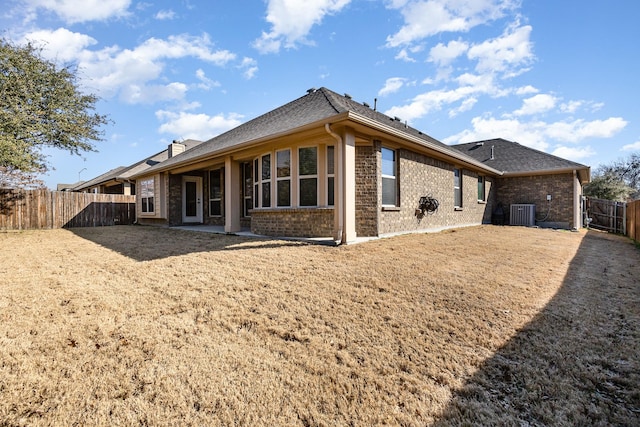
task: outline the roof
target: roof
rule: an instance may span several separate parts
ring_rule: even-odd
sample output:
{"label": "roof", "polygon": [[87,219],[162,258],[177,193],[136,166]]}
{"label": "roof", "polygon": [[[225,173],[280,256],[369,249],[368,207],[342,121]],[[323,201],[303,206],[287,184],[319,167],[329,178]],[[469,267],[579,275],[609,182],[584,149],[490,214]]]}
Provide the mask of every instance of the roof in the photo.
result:
{"label": "roof", "polygon": [[359,118],[381,129],[392,130],[400,134],[406,139],[411,139],[451,157],[457,158],[496,173],[490,166],[479,163],[473,158],[409,126],[398,118],[392,118],[373,109],[368,105],[354,101],[350,96],[339,94],[323,87],[319,89],[311,89],[303,96],[240,125],[207,141],[177,157],[169,159],[161,164],[146,171],[153,172],[166,170],[208,158],[239,146],[290,133],[312,124],[319,124],[323,121],[328,122],[346,113],[351,119]]}
{"label": "roof", "polygon": [[[122,181],[132,179],[132,177],[156,165],[165,161],[169,158],[168,149],[162,151],[144,159],[127,167],[123,166],[113,169],[88,181],[81,182],[72,189],[76,191],[88,188],[115,180]],[[188,139],[179,143],[185,145],[186,152],[196,146],[202,143],[202,141]],[[185,152],[174,156],[175,157],[179,156]]]}
{"label": "roof", "polygon": [[452,147],[485,164],[501,171],[506,175],[517,175],[541,173],[566,172],[574,170],[583,172],[581,177],[585,182],[589,182],[590,167],[582,164],[578,163],[527,147],[516,142],[509,141],[501,138],[493,139],[462,144],[452,145]]}

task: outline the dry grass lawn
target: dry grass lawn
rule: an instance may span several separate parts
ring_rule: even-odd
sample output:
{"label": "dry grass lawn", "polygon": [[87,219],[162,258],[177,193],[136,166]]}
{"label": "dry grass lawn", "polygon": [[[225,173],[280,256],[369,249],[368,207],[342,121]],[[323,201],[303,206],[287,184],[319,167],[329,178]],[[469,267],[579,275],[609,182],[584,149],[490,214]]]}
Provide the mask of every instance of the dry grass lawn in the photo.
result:
{"label": "dry grass lawn", "polygon": [[515,227],[474,227],[433,234],[409,235],[338,248],[272,240],[262,240],[147,227],[123,226],[106,228],[0,233],[0,426],[29,425],[285,425],[289,426],[354,425],[640,425],[640,250],[624,238],[586,231],[576,233]]}

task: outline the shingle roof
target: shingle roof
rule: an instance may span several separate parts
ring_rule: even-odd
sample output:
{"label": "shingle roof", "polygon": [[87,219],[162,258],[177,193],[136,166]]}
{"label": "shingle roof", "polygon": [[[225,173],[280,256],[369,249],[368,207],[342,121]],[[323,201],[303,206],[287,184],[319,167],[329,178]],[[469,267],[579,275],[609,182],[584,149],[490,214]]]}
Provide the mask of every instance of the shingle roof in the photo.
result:
{"label": "shingle roof", "polygon": [[[124,180],[129,179],[135,175],[140,173],[168,159],[168,149],[166,149],[129,166],[121,166],[111,170],[88,181],[81,182],[72,189],[77,191],[114,180]],[[185,152],[202,143],[201,141],[189,139],[179,142],[187,147]]]}
{"label": "shingle roof", "polygon": [[481,162],[505,173],[546,172],[556,170],[568,170],[572,169],[576,170],[589,169],[588,166],[571,161],[540,151],[524,146],[518,143],[499,138],[489,140],[453,145],[451,147],[456,149],[467,155],[472,157]]}
{"label": "shingle roof", "polygon": [[187,164],[191,161],[196,161],[242,144],[285,133],[348,112],[354,113],[371,120],[381,125],[388,126],[430,144],[440,151],[476,163],[474,159],[466,156],[460,152],[420,131],[407,125],[397,118],[392,118],[373,109],[369,106],[352,100],[350,96],[339,94],[323,87],[319,89],[309,89],[306,95],[242,124],[222,134],[210,139],[198,146],[147,171],[166,170],[175,165]]}

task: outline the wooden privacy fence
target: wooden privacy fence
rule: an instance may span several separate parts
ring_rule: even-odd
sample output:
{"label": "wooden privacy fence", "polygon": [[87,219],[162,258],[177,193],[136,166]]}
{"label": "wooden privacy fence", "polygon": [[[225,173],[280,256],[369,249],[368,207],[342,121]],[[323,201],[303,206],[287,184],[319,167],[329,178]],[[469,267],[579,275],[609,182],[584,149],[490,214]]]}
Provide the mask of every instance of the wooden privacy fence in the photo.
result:
{"label": "wooden privacy fence", "polygon": [[627,204],[626,217],[626,227],[627,235],[636,242],[640,241],[640,200],[636,200]]}
{"label": "wooden privacy fence", "polygon": [[587,212],[590,219],[589,226],[590,227],[618,234],[626,234],[625,226],[626,204],[627,203],[601,199],[587,198]]}
{"label": "wooden privacy fence", "polygon": [[0,190],[0,230],[7,230],[52,229],[57,228],[86,227],[106,226],[122,224],[133,224],[135,220],[135,196],[83,193],[51,191],[45,190]]}

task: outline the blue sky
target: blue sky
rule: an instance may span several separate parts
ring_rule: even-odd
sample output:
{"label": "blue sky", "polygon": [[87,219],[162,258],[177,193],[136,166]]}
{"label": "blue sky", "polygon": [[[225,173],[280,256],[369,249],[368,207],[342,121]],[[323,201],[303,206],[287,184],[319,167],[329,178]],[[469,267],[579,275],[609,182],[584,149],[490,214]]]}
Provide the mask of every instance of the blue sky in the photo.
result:
{"label": "blue sky", "polygon": [[640,3],[634,0],[503,0],[244,0],[240,1],[6,0],[0,18],[2,36],[19,43],[29,40],[44,45],[44,55],[63,64],[77,64],[83,90],[99,95],[98,111],[109,116],[113,123],[103,128],[105,140],[95,144],[98,151],[77,156],[61,151],[47,151],[56,170],[43,177],[48,187],[89,179],[118,166],[126,166],[166,148],[173,139],[207,139],[305,94],[307,88],[324,86],[372,105],[376,98],[378,110],[396,116],[437,139],[450,144],[500,137],[597,168],[640,150],[640,118],[638,114],[640,59],[638,54]]}

